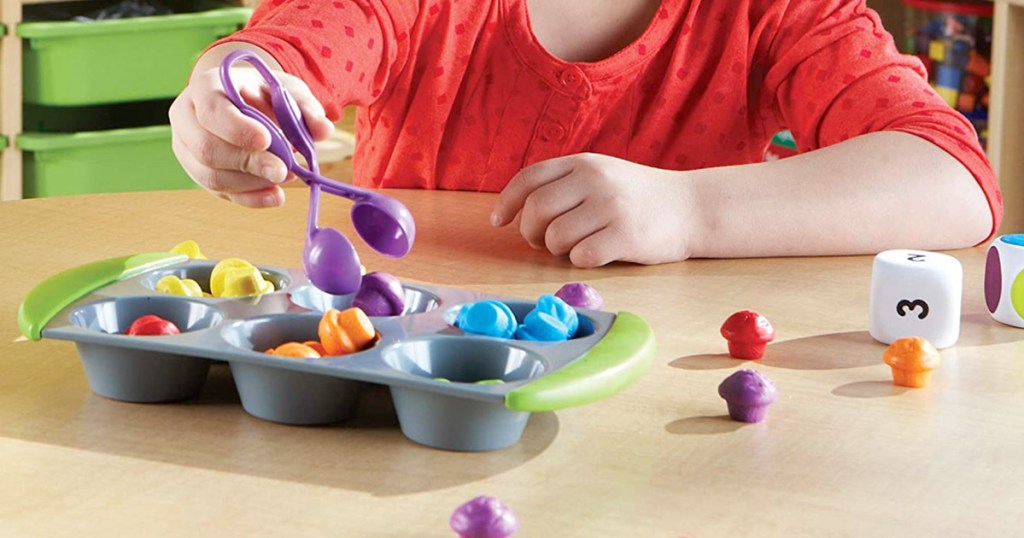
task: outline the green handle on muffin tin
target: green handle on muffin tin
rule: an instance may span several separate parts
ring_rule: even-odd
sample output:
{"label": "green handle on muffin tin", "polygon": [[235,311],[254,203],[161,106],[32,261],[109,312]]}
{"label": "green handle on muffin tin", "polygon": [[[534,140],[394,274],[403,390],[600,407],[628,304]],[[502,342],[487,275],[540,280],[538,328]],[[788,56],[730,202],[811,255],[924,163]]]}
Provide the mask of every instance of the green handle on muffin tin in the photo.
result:
{"label": "green handle on muffin tin", "polygon": [[64,271],[48,278],[33,288],[27,295],[19,307],[18,320],[22,333],[31,340],[39,340],[44,326],[58,313],[70,304],[99,288],[119,280],[133,277],[148,271],[184,262],[189,258],[185,254],[159,252],[123,256],[94,262]]}
{"label": "green handle on muffin tin", "polygon": [[645,373],[653,360],[655,352],[655,339],[652,329],[641,317],[628,312],[618,312],[606,335],[583,356],[565,367],[511,391],[505,396],[505,408],[516,411],[550,411],[590,403],[610,396],[626,388]]}

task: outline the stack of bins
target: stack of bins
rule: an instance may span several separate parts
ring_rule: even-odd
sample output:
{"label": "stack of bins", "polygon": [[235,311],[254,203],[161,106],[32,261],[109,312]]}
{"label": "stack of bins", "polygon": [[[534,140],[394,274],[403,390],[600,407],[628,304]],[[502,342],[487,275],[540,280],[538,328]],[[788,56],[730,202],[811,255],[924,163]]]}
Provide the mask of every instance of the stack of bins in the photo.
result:
{"label": "stack of bins", "polygon": [[[210,43],[241,28],[248,19],[252,9],[206,0],[173,2],[174,14],[87,22],[59,21],[37,21],[21,23],[16,31],[23,40],[23,97],[24,129],[15,142],[23,153],[23,194],[26,198],[75,194],[190,188],[194,186],[173,156],[167,110],[171,101],[183,88],[195,60]],[[74,9],[95,8],[97,2],[87,2]],[[60,5],[77,6],[77,2]]]}
{"label": "stack of bins", "polygon": [[992,27],[993,4],[979,0],[902,0],[906,10],[904,38],[902,45],[903,52],[915,55],[923,62],[928,72],[930,83],[949,105],[964,114],[973,124],[983,145],[987,138],[988,103],[991,72]]}

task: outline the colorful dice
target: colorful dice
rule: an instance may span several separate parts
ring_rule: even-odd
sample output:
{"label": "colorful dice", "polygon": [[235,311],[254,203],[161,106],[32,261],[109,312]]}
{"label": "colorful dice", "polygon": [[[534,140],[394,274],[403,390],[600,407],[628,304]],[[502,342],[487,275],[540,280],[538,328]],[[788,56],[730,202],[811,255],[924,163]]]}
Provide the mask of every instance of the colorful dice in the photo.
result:
{"label": "colorful dice", "polygon": [[989,247],[985,268],[984,289],[986,306],[993,318],[1002,323],[1017,327],[1024,328],[1024,233],[999,236]]}
{"label": "colorful dice", "polygon": [[958,260],[948,255],[931,252],[906,250],[889,250],[878,254],[874,259],[871,285],[869,331],[872,337],[887,345],[900,338],[914,336],[928,339],[938,350],[955,344],[959,338],[963,274],[962,266]]}

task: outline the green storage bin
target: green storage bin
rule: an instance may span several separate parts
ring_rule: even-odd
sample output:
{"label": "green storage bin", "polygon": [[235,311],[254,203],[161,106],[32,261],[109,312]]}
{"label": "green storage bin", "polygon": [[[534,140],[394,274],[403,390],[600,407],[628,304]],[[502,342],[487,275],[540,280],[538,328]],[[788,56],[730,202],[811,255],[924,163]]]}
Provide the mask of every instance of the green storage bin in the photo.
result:
{"label": "green storage bin", "polygon": [[167,124],[170,105],[173,99],[151,101],[138,101],[100,105],[80,106],[44,106],[25,103],[22,108],[22,132],[67,133],[131,128]]}
{"label": "green storage bin", "polygon": [[23,196],[27,198],[79,194],[197,188],[178,163],[171,148],[171,129],[167,124],[147,127],[67,134],[55,133],[25,133],[18,136],[14,142],[23,151]]}
{"label": "green storage bin", "polygon": [[198,56],[215,40],[235,32],[247,22],[252,10],[245,7],[222,7],[201,12],[87,22],[25,22],[17,25],[17,34],[25,39],[23,51],[23,100],[28,103],[63,106],[87,105],[174,97],[182,90]]}

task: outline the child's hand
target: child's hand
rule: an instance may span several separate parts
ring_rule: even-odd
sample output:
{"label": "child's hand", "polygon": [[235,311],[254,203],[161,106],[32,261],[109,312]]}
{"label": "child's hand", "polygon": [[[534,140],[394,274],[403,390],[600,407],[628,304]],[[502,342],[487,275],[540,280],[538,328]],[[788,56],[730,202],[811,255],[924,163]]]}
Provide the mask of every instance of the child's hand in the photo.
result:
{"label": "child's hand", "polygon": [[[243,115],[224,93],[217,67],[195,71],[188,85],[171,106],[169,116],[172,129],[172,148],[180,163],[192,179],[209,192],[247,207],[270,207],[284,203],[284,193],[279,185],[292,177],[283,162],[267,150],[270,144],[270,133],[254,120]],[[323,108],[300,79],[279,71],[275,74],[297,103],[314,140],[323,140],[333,132],[334,125],[326,118]],[[244,100],[273,119],[267,86],[255,70],[247,67],[232,68],[232,79]]]}
{"label": "child's hand", "polygon": [[651,264],[682,260],[689,257],[693,209],[687,181],[679,173],[644,166],[608,156],[593,154],[578,154],[536,163],[523,169],[512,179],[499,196],[491,220],[494,226],[507,225],[518,215],[520,232],[533,248],[545,248],[555,255],[567,254],[574,265],[581,267],[597,267],[617,260]]}

